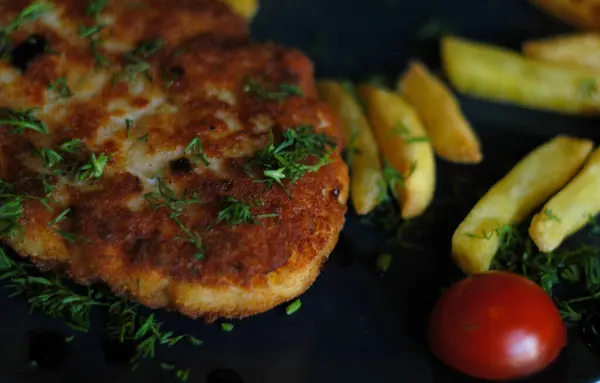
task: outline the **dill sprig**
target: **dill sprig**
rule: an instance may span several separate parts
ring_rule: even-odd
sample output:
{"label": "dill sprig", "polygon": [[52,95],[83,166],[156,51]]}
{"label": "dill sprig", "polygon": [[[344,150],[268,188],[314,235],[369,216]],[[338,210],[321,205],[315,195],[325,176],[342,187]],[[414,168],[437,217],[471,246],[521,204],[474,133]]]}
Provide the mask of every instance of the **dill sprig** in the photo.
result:
{"label": "dill sprig", "polygon": [[66,77],[65,76],[61,76],[49,85],[49,89],[59,94],[60,97],[64,98],[68,98],[72,96],[72,92],[68,86]]}
{"label": "dill sprig", "polygon": [[137,75],[142,74],[151,81],[151,77],[149,72],[150,64],[146,61],[141,58],[134,55],[130,53],[128,53],[123,56],[125,61],[125,68],[121,78],[127,81],[133,85],[135,85],[137,81]]}
{"label": "dill sprig", "polygon": [[67,218],[67,216],[71,210],[72,209],[68,208],[63,211],[55,218],[51,220],[48,224],[48,226],[53,226],[58,224],[63,221]]}
{"label": "dill sprig", "polygon": [[19,222],[24,212],[24,202],[25,198],[21,196],[13,194],[3,187],[0,196],[0,238],[5,238],[9,237],[14,233],[16,229],[20,227]]}
{"label": "dill sprig", "polygon": [[85,164],[81,165],[77,171],[77,179],[82,181],[101,178],[105,168],[110,157],[103,153],[100,153],[97,157],[95,153],[91,153],[89,160]]}
{"label": "dill sprig", "polygon": [[19,29],[25,24],[33,22],[40,18],[43,14],[53,9],[53,5],[47,3],[39,2],[39,1],[31,4],[22,10],[18,16],[14,20],[8,24],[0,28],[1,33],[7,34],[11,34],[15,32]]}
{"label": "dill sprig", "polygon": [[45,13],[54,8],[51,4],[39,2],[35,2],[24,8],[9,24],[0,27],[0,58],[5,59],[10,58],[11,51],[14,45],[13,40],[10,35],[14,33],[24,25],[35,21],[41,17]]}
{"label": "dill sprig", "polygon": [[183,340],[187,339],[190,344],[197,346],[202,344],[201,340],[189,335],[176,335],[171,331],[166,331],[162,330],[163,324],[156,319],[153,313],[147,316],[139,314],[139,304],[118,297],[111,296],[108,300],[108,307],[109,319],[107,325],[107,330],[109,337],[122,343],[132,341],[136,343],[135,352],[130,361],[134,369],[142,359],[155,357],[156,347],[160,345],[164,345],[171,347]]}
{"label": "dill sprig", "polygon": [[[89,48],[93,56],[96,63],[95,65],[96,69],[103,67],[107,67],[110,63],[110,60],[101,52],[101,48],[104,42],[100,36],[100,32],[107,26],[98,23],[90,26],[83,25],[79,27],[78,36],[89,39]],[[108,4],[108,0],[89,0],[86,9],[86,14],[97,22],[101,14],[105,9]]]}
{"label": "dill sprig", "polygon": [[543,212],[547,220],[551,220],[559,222],[561,222],[561,220],[551,209],[547,208],[543,210]]}
{"label": "dill sprig", "polygon": [[58,164],[63,161],[62,155],[56,151],[52,149],[46,148],[40,148],[37,152],[40,157],[42,161],[43,166],[47,168],[52,168]]}
{"label": "dill sprig", "polygon": [[[552,297],[559,308],[564,319],[571,321],[579,321],[590,308],[590,303],[600,297],[600,250],[592,246],[584,245],[571,249],[567,248],[559,249],[549,253],[540,253],[526,231],[530,223],[526,223],[518,227],[503,225],[491,233],[499,237],[500,246],[492,265],[492,269],[511,271],[522,275],[534,281],[544,288]],[[560,286],[572,286],[566,291]],[[490,237],[484,235],[483,240]]]}
{"label": "dill sprig", "polygon": [[53,317],[62,317],[70,327],[77,331],[88,332],[91,326],[91,312],[94,307],[99,307],[107,310],[108,316],[106,330],[109,337],[121,343],[132,341],[136,344],[135,352],[130,361],[134,369],[142,359],[155,357],[157,347],[163,345],[171,347],[183,340],[194,346],[200,346],[202,341],[190,335],[179,335],[163,329],[163,324],[156,319],[154,314],[147,315],[141,315],[139,304],[129,301],[125,298],[113,295],[102,287],[92,286],[74,288],[70,283],[56,275],[49,275],[40,271],[33,265],[25,261],[15,261],[9,256],[4,248],[0,246],[0,280],[10,293],[10,297],[21,296],[26,298],[32,310],[39,310]]}
{"label": "dill sprig", "polygon": [[61,144],[60,143],[59,149],[64,153],[68,153],[72,154],[77,152],[83,145],[83,141],[80,139],[71,139],[73,140],[66,141]]}
{"label": "dill sprig", "polygon": [[258,223],[258,219],[273,217],[277,217],[279,214],[263,214],[254,216],[251,211],[251,209],[262,205],[259,201],[254,205],[248,205],[230,196],[226,196],[221,202],[221,209],[218,214],[217,219],[217,223],[224,222],[231,225],[248,224],[254,224]]}
{"label": "dill sprig", "polygon": [[15,234],[16,231],[21,228],[19,221],[22,217],[24,212],[24,204],[25,200],[36,200],[42,204],[47,210],[52,211],[48,198],[16,193],[13,185],[0,178],[0,238],[3,239],[10,237]]}
{"label": "dill sprig", "polygon": [[[245,164],[245,172],[250,175],[253,167],[258,166],[262,168],[264,179],[255,181],[267,183],[267,188],[277,184],[285,188],[282,180],[288,180],[292,185],[309,172],[315,172],[330,162],[331,150],[336,147],[336,142],[325,134],[318,134],[314,132],[312,126],[302,125],[295,129],[287,129],[279,143],[275,145],[274,134],[270,131],[270,141],[266,148],[260,151]],[[309,165],[304,162],[310,157],[315,157],[318,162],[313,165]]]}
{"label": "dill sprig", "polygon": [[265,84],[257,79],[252,77],[247,77],[242,90],[246,93],[252,93],[261,99],[271,101],[281,101],[287,98],[295,96],[299,97],[303,96],[301,89],[295,85],[283,83],[277,84]]}
{"label": "dill sprig", "polygon": [[158,39],[150,39],[141,41],[131,53],[135,56],[144,58],[148,58],[156,53],[165,46],[165,41],[157,38]]}
{"label": "dill sprig", "polygon": [[100,32],[106,27],[102,25],[95,25],[89,27],[85,26],[81,26],[79,30],[79,36],[89,39],[89,48],[95,61],[95,67],[96,69],[109,66],[111,61],[102,53],[101,49],[104,42],[101,37],[99,37]]}
{"label": "dill sprig", "polygon": [[206,166],[210,166],[210,163],[203,151],[203,143],[198,137],[194,137],[186,147],[183,154],[190,155],[194,163],[197,164],[201,162]]}
{"label": "dill sprig", "polygon": [[106,26],[105,25],[97,24],[99,25],[87,26],[83,25],[79,27],[78,34],[81,37],[86,38],[90,38],[100,33]]}
{"label": "dill sprig", "polygon": [[392,130],[392,134],[399,136],[403,138],[405,143],[409,143],[430,142],[429,138],[425,136],[413,136],[408,127],[402,121]]}
{"label": "dill sprig", "polygon": [[142,73],[148,80],[153,81],[149,71],[150,67],[150,63],[144,59],[147,59],[159,51],[165,44],[163,40],[159,39],[152,39],[150,40],[145,40],[139,43],[135,49],[130,52],[123,55],[123,58],[125,62],[125,68],[121,77],[133,85],[135,85],[137,81],[137,76]]}
{"label": "dill sprig", "polygon": [[86,12],[88,16],[94,19],[97,19],[107,6],[109,0],[89,0],[87,5]]}
{"label": "dill sprig", "polygon": [[185,369],[179,368],[173,364],[162,362],[160,365],[161,369],[165,371],[173,371],[173,375],[182,382],[187,382],[188,379],[191,372],[190,369]]}
{"label": "dill sprig", "polygon": [[[397,187],[399,186],[404,189],[406,189],[405,182],[415,171],[417,164],[413,162],[406,176],[397,170],[386,161],[384,161],[384,165],[382,170],[383,174],[384,180],[388,188],[381,187],[382,193],[387,193],[387,189],[389,189],[394,197],[394,198],[398,199],[397,191]],[[378,199],[383,200],[387,199],[383,195]]]}
{"label": "dill sprig", "polygon": [[28,263],[17,262],[10,258],[4,248],[0,247],[0,280],[9,291],[9,297],[24,296],[27,300],[32,311],[38,309],[52,317],[62,317],[69,326],[77,331],[86,332],[90,329],[90,313],[93,306],[102,305],[94,297],[94,290],[89,286],[84,294],[75,291],[56,275],[47,275],[36,270],[34,266]]}
{"label": "dill sprig", "polygon": [[5,109],[0,109],[0,125],[5,125],[13,127],[12,133],[21,134],[27,129],[44,134],[49,134],[48,127],[40,120],[35,115],[33,109],[22,111],[17,111],[3,108]]}
{"label": "dill sprig", "polygon": [[155,178],[158,185],[158,192],[146,193],[144,196],[154,209],[167,208],[169,211],[169,218],[178,225],[181,231],[185,234],[187,241],[195,246],[197,251],[194,255],[196,259],[200,260],[204,259],[205,251],[202,238],[200,234],[186,226],[181,219],[181,216],[184,212],[184,207],[188,205],[202,205],[203,203],[198,197],[197,193],[188,196],[187,191],[180,198],[162,177],[158,176]]}

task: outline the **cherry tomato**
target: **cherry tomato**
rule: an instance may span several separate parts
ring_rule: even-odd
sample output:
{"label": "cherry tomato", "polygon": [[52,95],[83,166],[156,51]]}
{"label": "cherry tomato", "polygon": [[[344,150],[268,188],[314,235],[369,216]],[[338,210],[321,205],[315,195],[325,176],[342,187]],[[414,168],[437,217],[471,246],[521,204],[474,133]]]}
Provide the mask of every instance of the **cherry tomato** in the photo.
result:
{"label": "cherry tomato", "polygon": [[432,351],[443,362],[461,372],[479,378],[497,380],[521,378],[540,371],[555,359],[566,344],[566,328],[552,300],[544,290],[533,282],[519,275],[505,272],[489,272],[469,277],[457,283],[447,290],[435,305],[430,317],[429,332],[429,340]]}

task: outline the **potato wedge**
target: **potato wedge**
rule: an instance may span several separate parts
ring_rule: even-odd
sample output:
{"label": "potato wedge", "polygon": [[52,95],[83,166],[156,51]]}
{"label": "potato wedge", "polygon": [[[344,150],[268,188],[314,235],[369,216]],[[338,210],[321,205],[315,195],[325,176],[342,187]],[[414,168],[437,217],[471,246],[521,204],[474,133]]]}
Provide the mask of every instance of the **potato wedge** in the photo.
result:
{"label": "potato wedge", "polygon": [[387,163],[398,172],[401,178],[393,186],[399,201],[403,218],[412,218],[421,215],[431,202],[435,188],[435,164],[433,151],[425,130],[415,110],[400,96],[390,91],[370,85],[361,85],[358,92],[366,102],[368,117],[376,139],[383,156]]}
{"label": "potato wedge", "polygon": [[573,114],[600,114],[600,72],[581,68],[569,68],[564,66],[523,57],[511,51],[498,47],[476,43],[452,37],[442,39],[442,57],[445,70],[453,85],[461,92],[486,99],[510,102],[527,107],[553,110]]}
{"label": "potato wedge", "polygon": [[259,0],[224,0],[233,10],[235,12],[241,16],[247,19],[253,18],[258,10],[259,6]]}
{"label": "potato wedge", "polygon": [[348,158],[351,174],[351,197],[355,211],[360,215],[368,214],[380,203],[383,193],[384,181],[377,144],[367,120],[359,104],[352,94],[347,91],[341,83],[333,81],[318,81],[317,86],[320,97],[330,105],[340,118],[341,130],[344,137],[344,141],[349,143]]}
{"label": "potato wedge", "polygon": [[550,252],[558,248],[565,238],[574,233],[589,223],[590,217],[596,216],[600,211],[600,149],[597,149],[591,156],[580,173],[562,190],[545,205],[540,213],[534,216],[529,231],[531,237],[541,251]]}
{"label": "potato wedge", "polygon": [[531,152],[523,159],[502,179],[491,188],[475,206],[454,233],[452,240],[452,255],[458,266],[467,274],[474,274],[488,270],[499,245],[499,236],[496,231],[507,225],[519,223],[535,209],[564,186],[579,170],[593,148],[593,142],[589,140],[560,136],[540,146]]}
{"label": "potato wedge", "polygon": [[438,79],[430,73],[421,62],[412,62],[408,70],[400,79],[398,86],[399,92],[413,105],[424,124],[435,151],[440,157],[448,161],[459,163],[479,163],[483,159],[478,138],[461,111],[457,101],[450,90]]}
{"label": "potato wedge", "polygon": [[524,43],[522,49],[525,56],[541,60],[571,66],[587,68],[600,72],[600,34],[586,33],[561,36],[538,40],[528,41]]}
{"label": "potato wedge", "polygon": [[600,29],[600,0],[582,0],[578,1],[574,0],[530,0],[530,2],[551,15],[572,25],[589,29]]}

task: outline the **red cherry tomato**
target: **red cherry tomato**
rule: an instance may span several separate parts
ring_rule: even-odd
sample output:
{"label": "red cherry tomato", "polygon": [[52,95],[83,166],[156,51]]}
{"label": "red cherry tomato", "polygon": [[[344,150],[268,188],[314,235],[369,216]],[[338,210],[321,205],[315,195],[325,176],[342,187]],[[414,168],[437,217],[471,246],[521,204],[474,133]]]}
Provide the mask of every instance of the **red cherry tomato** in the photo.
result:
{"label": "red cherry tomato", "polygon": [[434,354],[442,361],[460,372],[479,378],[497,380],[515,379],[530,375],[543,369],[558,356],[559,352],[566,344],[566,328],[554,303],[543,289],[531,281],[519,275],[503,272],[490,272],[469,277],[457,283],[447,290],[435,305],[430,318],[429,336],[430,346]]}

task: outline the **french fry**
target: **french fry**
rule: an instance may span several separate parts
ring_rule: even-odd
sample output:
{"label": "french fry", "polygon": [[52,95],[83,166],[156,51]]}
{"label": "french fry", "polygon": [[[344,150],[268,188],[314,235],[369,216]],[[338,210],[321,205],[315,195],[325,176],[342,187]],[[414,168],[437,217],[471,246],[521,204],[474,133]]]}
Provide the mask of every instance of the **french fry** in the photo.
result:
{"label": "french fry", "polygon": [[259,6],[259,0],[224,0],[232,9],[235,12],[241,16],[247,19],[252,19],[255,15],[258,10]]}
{"label": "french fry", "polygon": [[395,180],[393,187],[398,198],[403,218],[412,218],[421,215],[431,202],[435,188],[435,164],[433,151],[426,132],[415,111],[403,98],[393,92],[370,85],[362,85],[359,89],[360,94],[366,103],[368,117],[376,139],[383,156],[387,163],[400,174],[400,179]]}
{"label": "french fry", "polygon": [[590,157],[583,169],[570,183],[544,206],[541,212],[534,216],[529,229],[530,236],[541,251],[550,252],[556,249],[562,243],[565,238],[574,233],[589,223],[591,217],[596,216],[600,211],[600,149],[597,149]]}
{"label": "french fry", "polygon": [[600,0],[586,0],[582,1],[568,0],[530,0],[530,2],[551,15],[570,24],[580,27],[590,29],[600,29]]}
{"label": "french fry", "polygon": [[522,49],[525,56],[540,60],[577,67],[581,67],[594,70],[600,72],[600,34],[586,33],[561,36],[538,40],[528,41],[524,43]]}
{"label": "french fry", "polygon": [[527,107],[553,110],[573,114],[600,114],[600,72],[581,68],[572,68],[523,57],[510,50],[451,37],[442,39],[442,53],[444,68],[453,85],[461,92],[486,99],[510,102]]}
{"label": "french fry", "polygon": [[419,62],[413,62],[406,73],[400,79],[398,88],[401,94],[413,105],[424,124],[436,153],[442,158],[451,162],[464,163],[479,163],[483,159],[478,138],[462,113],[455,98],[449,89],[438,79],[431,74],[424,65]]}
{"label": "french fry", "polygon": [[458,266],[467,274],[474,274],[488,270],[499,245],[499,238],[505,225],[512,225],[520,222],[545,201],[563,187],[577,172],[593,148],[593,141],[563,136],[559,136],[540,146],[531,152],[485,194],[455,231],[452,240],[452,255]]}
{"label": "french fry", "polygon": [[318,81],[317,88],[321,98],[328,103],[341,119],[341,128],[345,143],[349,143],[348,158],[351,171],[351,195],[354,208],[359,215],[367,214],[379,204],[383,193],[384,181],[377,144],[367,120],[359,104],[352,94],[347,91],[342,84],[334,81]]}

